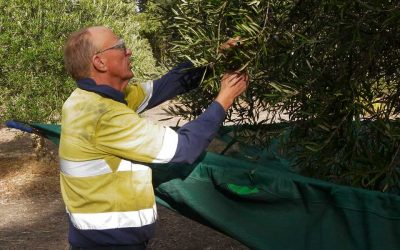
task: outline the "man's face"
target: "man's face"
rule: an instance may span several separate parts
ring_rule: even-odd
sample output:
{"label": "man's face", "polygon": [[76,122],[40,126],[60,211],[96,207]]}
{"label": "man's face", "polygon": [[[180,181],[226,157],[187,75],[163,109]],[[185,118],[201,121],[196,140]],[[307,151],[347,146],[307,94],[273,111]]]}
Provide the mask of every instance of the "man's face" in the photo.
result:
{"label": "man's face", "polygon": [[133,73],[131,69],[131,65],[130,60],[132,53],[130,49],[126,49],[124,45],[123,40],[119,39],[111,30],[107,29],[103,29],[96,34],[94,38],[99,37],[99,40],[95,41],[99,49],[96,55],[102,58],[103,61],[107,68],[107,72],[112,79],[117,79],[123,81],[129,80],[133,77]]}

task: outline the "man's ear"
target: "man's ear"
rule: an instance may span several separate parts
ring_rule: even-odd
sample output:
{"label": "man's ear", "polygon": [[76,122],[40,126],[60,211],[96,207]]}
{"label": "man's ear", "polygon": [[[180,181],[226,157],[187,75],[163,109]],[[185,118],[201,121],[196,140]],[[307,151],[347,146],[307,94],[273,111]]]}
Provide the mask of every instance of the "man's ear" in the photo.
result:
{"label": "man's ear", "polygon": [[97,55],[94,55],[92,59],[92,63],[94,68],[98,71],[103,72],[107,71],[107,67],[105,63],[105,59]]}

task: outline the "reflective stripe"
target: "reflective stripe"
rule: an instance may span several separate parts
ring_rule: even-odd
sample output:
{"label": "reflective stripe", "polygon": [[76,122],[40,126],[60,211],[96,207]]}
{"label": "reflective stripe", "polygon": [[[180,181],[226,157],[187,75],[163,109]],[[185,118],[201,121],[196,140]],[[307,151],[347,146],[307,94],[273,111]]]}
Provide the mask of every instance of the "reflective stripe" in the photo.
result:
{"label": "reflective stripe", "polygon": [[141,86],[144,90],[146,94],[146,95],[143,101],[139,106],[137,110],[138,113],[142,112],[148,105],[150,99],[151,99],[153,91],[153,81],[148,81],[144,83],[139,84],[141,85]]}
{"label": "reflective stripe", "polygon": [[116,171],[136,171],[149,170],[149,167],[144,165],[132,163],[132,162],[122,159],[118,167],[118,170]]}
{"label": "reflective stripe", "polygon": [[152,162],[155,163],[164,163],[168,162],[172,159],[175,154],[177,148],[178,142],[178,134],[173,130],[168,127],[166,127],[163,140],[162,147],[160,151],[156,157]]}
{"label": "reflective stripe", "polygon": [[92,213],[69,213],[70,218],[72,222],[77,229],[86,230],[102,230],[120,228],[139,227],[151,224],[155,222],[157,218],[156,204],[151,208],[145,209],[137,211],[121,212]]}
{"label": "reflective stripe", "polygon": [[60,160],[60,164],[61,172],[67,175],[75,177],[87,177],[100,175],[105,174],[113,172],[112,171],[108,164],[107,164],[105,160],[102,159],[86,161],[80,161],[78,162],[61,159]]}

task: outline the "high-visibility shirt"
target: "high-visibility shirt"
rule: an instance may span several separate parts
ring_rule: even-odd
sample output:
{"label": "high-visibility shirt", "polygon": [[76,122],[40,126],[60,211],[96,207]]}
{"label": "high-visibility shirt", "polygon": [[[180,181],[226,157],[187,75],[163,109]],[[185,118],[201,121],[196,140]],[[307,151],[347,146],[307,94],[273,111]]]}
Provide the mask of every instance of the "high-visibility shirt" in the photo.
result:
{"label": "high-visibility shirt", "polygon": [[205,70],[196,69],[188,70],[192,65],[187,63],[178,66],[159,79],[140,84],[129,85],[123,93],[105,85],[98,84],[89,78],[78,81],[78,87],[63,105],[59,154],[60,158],[60,178],[62,194],[70,221],[69,240],[71,245],[79,247],[140,244],[153,237],[157,213],[152,181],[151,169],[145,163],[193,162],[207,146],[217,131],[226,114],[220,104],[215,102],[197,119],[188,123],[176,131],[164,126],[158,125],[140,117],[137,113],[187,91],[198,84]]}

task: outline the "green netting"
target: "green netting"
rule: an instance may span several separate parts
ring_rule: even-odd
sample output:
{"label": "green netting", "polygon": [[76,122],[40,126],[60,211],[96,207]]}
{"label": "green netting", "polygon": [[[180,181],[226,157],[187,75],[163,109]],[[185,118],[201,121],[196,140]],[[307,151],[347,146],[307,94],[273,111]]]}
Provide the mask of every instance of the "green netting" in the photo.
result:
{"label": "green netting", "polygon": [[[274,153],[275,146],[271,146],[266,152],[248,146],[243,155],[229,157],[207,152],[193,165],[178,164],[152,164],[154,184],[158,203],[175,210],[181,214],[218,230],[238,240],[253,249],[400,249],[400,196],[386,194],[338,185],[298,175],[290,170],[287,160]],[[33,124],[56,143],[60,131],[57,125]],[[245,161],[249,154],[257,155],[257,161]]]}
{"label": "green netting", "polygon": [[61,129],[60,125],[51,124],[47,124],[33,123],[35,124],[30,124],[30,125],[38,130],[42,136],[43,136],[50,140],[57,145],[59,144],[60,138]]}
{"label": "green netting", "polygon": [[[180,213],[211,226],[255,249],[399,249],[400,243],[400,197],[386,194],[341,186],[272,169],[267,166],[262,166],[214,154],[208,153],[194,166],[163,165],[154,167],[154,175],[158,184],[156,190],[158,196]],[[181,170],[191,173],[184,178],[172,175]],[[168,176],[169,179],[160,180],[160,176]]]}

